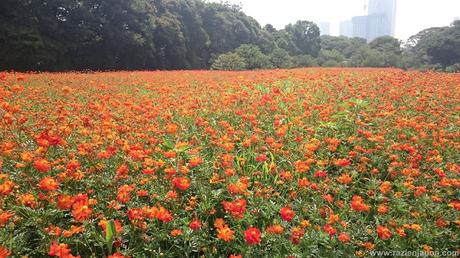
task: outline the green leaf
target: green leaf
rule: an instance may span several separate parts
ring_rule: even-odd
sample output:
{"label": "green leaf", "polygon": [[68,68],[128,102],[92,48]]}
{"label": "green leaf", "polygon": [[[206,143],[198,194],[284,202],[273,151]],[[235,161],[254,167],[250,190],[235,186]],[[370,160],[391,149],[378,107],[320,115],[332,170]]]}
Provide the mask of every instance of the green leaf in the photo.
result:
{"label": "green leaf", "polygon": [[113,220],[109,220],[106,224],[106,233],[105,238],[109,254],[112,254],[112,248],[114,236],[116,233],[115,225]]}

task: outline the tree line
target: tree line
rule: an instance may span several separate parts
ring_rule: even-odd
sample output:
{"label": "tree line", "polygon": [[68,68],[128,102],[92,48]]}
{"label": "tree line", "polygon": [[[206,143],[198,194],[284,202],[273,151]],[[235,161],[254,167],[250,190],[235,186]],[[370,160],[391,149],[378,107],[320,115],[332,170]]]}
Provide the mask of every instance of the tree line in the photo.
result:
{"label": "tree line", "polygon": [[251,17],[244,14],[239,6],[226,3],[211,3],[200,0],[1,0],[0,5],[0,69],[57,71],[72,70],[132,70],[155,69],[215,69],[230,70],[303,67],[308,66],[389,67],[439,69],[452,70],[460,69],[460,21],[447,27],[427,29],[411,37],[404,46],[398,39],[387,36],[378,38],[369,43],[360,38],[321,36],[317,25],[309,21],[298,21],[279,30],[268,24],[263,27]]}

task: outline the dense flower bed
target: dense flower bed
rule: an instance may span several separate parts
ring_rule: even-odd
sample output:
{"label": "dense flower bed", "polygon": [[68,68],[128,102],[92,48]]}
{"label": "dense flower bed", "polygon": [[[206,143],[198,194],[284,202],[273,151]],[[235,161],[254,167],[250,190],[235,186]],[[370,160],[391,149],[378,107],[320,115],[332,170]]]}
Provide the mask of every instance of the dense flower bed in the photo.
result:
{"label": "dense flower bed", "polygon": [[0,246],[0,256],[111,257],[210,257],[365,256],[372,250],[458,251],[460,240],[460,74],[408,72],[388,69],[300,69],[247,72],[208,72],[204,71],[25,74],[0,73]]}

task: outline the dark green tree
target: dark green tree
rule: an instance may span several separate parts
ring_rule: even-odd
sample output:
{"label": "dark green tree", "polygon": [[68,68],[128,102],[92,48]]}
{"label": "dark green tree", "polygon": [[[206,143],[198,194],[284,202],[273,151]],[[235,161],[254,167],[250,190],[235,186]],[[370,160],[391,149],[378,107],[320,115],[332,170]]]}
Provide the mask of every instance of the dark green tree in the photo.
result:
{"label": "dark green tree", "polygon": [[314,23],[309,21],[297,21],[294,25],[290,24],[285,27],[285,29],[288,34],[292,39],[296,47],[296,51],[290,53],[292,54],[307,54],[315,57],[318,56],[321,47],[320,44],[320,34],[318,26]]}

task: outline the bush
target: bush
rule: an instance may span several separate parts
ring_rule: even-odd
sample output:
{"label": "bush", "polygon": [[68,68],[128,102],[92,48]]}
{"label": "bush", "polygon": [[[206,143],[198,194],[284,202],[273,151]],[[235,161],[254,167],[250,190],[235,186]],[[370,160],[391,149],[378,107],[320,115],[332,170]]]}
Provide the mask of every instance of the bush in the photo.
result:
{"label": "bush", "polygon": [[245,70],[247,66],[244,59],[239,56],[238,54],[234,53],[225,53],[227,54],[222,54],[218,56],[216,60],[212,63],[211,69],[216,70]]}

